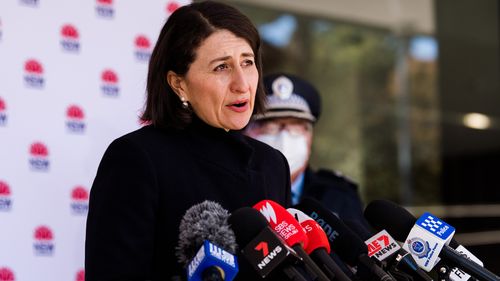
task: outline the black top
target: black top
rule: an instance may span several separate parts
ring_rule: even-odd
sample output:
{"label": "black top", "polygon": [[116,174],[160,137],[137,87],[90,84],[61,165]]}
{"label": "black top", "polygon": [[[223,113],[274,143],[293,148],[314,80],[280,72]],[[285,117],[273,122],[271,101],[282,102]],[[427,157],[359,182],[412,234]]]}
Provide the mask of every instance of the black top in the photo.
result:
{"label": "black top", "polygon": [[178,238],[180,220],[188,208],[205,200],[214,200],[230,212],[244,206],[251,206],[263,199],[271,199],[285,206],[289,206],[290,194],[290,177],[287,164],[283,155],[273,148],[243,135],[236,131],[226,131],[209,126],[196,118],[186,130],[164,129],[147,126],[119,138],[111,143],[101,161],[90,193],[89,212],[87,220],[85,259],[86,280],[168,280],[173,275],[180,275],[183,269],[176,261],[174,254]]}
{"label": "black top", "polygon": [[311,197],[321,202],[322,205],[337,214],[342,220],[351,220],[360,222],[363,226],[368,227],[367,223],[363,216],[363,205],[358,192],[358,188],[356,183],[338,173],[329,170],[321,169],[315,172],[309,168],[305,171],[303,191],[301,195],[301,198]]}

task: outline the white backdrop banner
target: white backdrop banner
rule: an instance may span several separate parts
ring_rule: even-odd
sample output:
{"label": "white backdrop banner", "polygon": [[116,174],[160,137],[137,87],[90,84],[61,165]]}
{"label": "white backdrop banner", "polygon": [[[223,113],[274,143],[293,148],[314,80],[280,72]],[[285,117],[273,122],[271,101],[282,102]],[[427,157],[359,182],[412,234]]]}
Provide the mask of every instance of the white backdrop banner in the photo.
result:
{"label": "white backdrop banner", "polygon": [[84,257],[85,223],[88,207],[89,191],[102,155],[112,140],[140,127],[139,117],[144,103],[148,60],[160,30],[168,16],[181,5],[187,4],[190,0],[152,0],[144,1],[122,0],[0,0],[0,281],[57,281],[84,280]]}

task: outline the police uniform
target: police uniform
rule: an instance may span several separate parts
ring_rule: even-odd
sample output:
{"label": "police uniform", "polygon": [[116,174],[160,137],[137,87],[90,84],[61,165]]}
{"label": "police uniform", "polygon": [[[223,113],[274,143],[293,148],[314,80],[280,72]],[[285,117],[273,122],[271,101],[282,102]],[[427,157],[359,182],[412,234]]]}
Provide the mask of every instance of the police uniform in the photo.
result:
{"label": "police uniform", "polygon": [[[319,93],[311,84],[293,75],[281,73],[275,74],[264,76],[264,85],[266,89],[267,99],[266,110],[264,114],[254,116],[254,120],[260,120],[285,117],[292,117],[307,120],[314,124],[318,119],[321,113],[321,102]],[[299,200],[306,197],[313,197],[342,218],[361,222],[363,225],[368,226],[363,216],[363,205],[359,195],[357,184],[344,176],[338,172],[326,169],[320,169],[314,172],[309,166],[303,174],[303,181],[300,188]]]}

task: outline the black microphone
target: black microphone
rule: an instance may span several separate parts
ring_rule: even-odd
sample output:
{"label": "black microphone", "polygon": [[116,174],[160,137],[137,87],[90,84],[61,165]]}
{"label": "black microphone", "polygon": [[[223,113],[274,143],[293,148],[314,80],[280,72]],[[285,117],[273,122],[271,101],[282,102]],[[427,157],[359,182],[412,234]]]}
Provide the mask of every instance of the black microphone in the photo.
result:
{"label": "black microphone", "polygon": [[[416,221],[416,218],[404,208],[388,200],[375,200],[368,204],[364,212],[365,217],[374,228],[381,229],[385,229],[391,233],[394,237],[400,241],[405,241],[408,235],[414,226]],[[458,252],[449,246],[448,245],[444,245],[439,255],[450,267],[459,267],[477,279],[489,281],[498,281],[500,278],[488,270],[482,267],[476,263],[464,257]],[[454,244],[459,244],[455,240]]]}
{"label": "black microphone", "polygon": [[[368,245],[370,253],[370,246],[373,246],[373,252],[371,256],[377,258],[377,260],[389,263],[388,264],[387,268],[391,273],[398,272],[403,272],[413,277],[413,279],[424,281],[430,281],[434,280],[421,269],[410,254],[399,246],[397,243],[387,232],[374,234],[359,222],[351,220],[344,220],[347,226],[357,234],[362,239],[367,243],[372,240],[377,246]],[[375,255],[383,253],[378,257]],[[385,242],[388,245],[381,245]],[[397,248],[393,247],[397,246]]]}
{"label": "black microphone", "polygon": [[368,252],[366,244],[358,237],[334,214],[331,211],[324,207],[317,201],[311,198],[306,198],[294,207],[309,215],[312,218],[316,220],[327,233],[330,232],[335,231],[337,235],[330,235],[329,238],[332,250],[338,254],[347,264],[364,268],[371,274],[381,281],[395,281],[395,279],[380,268],[367,254]]}
{"label": "black microphone", "polygon": [[330,256],[330,245],[325,232],[317,222],[299,210],[294,208],[288,208],[287,211],[294,216],[294,217],[304,229],[308,238],[307,246],[305,249],[306,252],[316,264],[318,264],[321,270],[325,272],[330,280],[345,281],[351,281],[351,280]]}
{"label": "black microphone", "polygon": [[238,271],[238,266],[234,254],[237,248],[234,231],[229,227],[228,221],[229,213],[217,203],[212,201],[206,201],[193,206],[187,210],[180,223],[179,230],[179,239],[175,254],[179,262],[185,266],[187,270],[187,281],[196,281],[200,280],[207,281],[231,281],[236,275]]}
{"label": "black microphone", "polygon": [[[263,278],[281,273],[284,273],[289,280],[302,281],[306,281],[306,279],[295,266],[301,259],[269,226],[268,222],[260,212],[250,207],[243,207],[233,212],[229,218],[228,221],[236,235],[236,243],[240,246],[242,254],[258,275]],[[245,269],[242,265],[242,272]]]}

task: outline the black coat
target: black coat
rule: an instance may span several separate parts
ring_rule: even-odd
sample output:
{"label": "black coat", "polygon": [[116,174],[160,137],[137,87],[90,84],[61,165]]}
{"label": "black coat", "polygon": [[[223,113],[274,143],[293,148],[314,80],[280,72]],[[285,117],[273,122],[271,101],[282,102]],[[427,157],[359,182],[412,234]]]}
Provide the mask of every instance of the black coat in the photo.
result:
{"label": "black coat", "polygon": [[228,132],[208,126],[196,119],[186,130],[163,130],[147,126],[117,139],[108,148],[101,161],[90,193],[89,212],[87,220],[85,258],[86,280],[168,280],[173,275],[180,275],[182,269],[175,259],[174,249],[178,241],[179,223],[186,210],[192,206],[205,200],[214,200],[230,212],[244,206],[251,206],[263,199],[271,199],[287,207],[290,199],[290,177],[286,160],[281,153],[264,144],[233,131]]}
{"label": "black coat", "polygon": [[300,198],[311,197],[321,202],[324,207],[328,208],[339,216],[342,220],[351,220],[361,222],[364,226],[368,226],[363,214],[364,207],[359,195],[357,184],[345,177],[339,174],[329,170],[321,169],[315,172],[309,168],[305,170],[304,181],[304,187]]}

